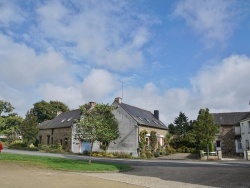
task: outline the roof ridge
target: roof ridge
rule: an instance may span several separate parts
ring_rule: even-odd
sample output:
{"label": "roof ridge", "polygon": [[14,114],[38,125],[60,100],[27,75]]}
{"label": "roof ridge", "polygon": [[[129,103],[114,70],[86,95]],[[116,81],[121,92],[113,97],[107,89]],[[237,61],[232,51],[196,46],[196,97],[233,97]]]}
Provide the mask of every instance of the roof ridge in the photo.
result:
{"label": "roof ridge", "polygon": [[124,104],[131,107],[136,108],[141,110],[146,111],[151,113],[151,111],[147,110],[134,106],[124,103],[120,103],[123,104]]}

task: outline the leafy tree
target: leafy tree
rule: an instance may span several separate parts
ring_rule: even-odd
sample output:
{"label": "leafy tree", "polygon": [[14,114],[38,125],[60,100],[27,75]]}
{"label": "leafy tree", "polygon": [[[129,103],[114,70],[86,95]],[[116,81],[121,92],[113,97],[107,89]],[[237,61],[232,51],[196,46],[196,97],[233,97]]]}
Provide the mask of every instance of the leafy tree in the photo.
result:
{"label": "leafy tree", "polygon": [[[10,140],[15,140],[20,131],[19,132],[19,127],[23,120],[22,117],[18,116],[18,114],[16,113],[10,113],[13,111],[14,107],[8,102],[0,100],[0,135],[1,134],[8,136]],[[5,115],[1,115],[3,113],[5,113]]]}
{"label": "leafy tree", "polygon": [[69,109],[64,103],[57,101],[53,101],[47,102],[43,100],[42,101],[35,103],[33,108],[32,111],[37,118],[38,123],[40,123],[46,120],[50,120],[56,117],[57,113],[57,112],[62,111],[60,112],[65,112],[69,110]]}
{"label": "leafy tree", "polygon": [[[194,123],[194,130],[199,148],[200,149],[205,149],[200,147],[204,146],[204,143],[208,146],[214,139],[215,136],[218,131],[218,125],[215,124],[212,116],[209,112],[209,109],[207,108],[205,109],[200,109],[199,114],[196,121]],[[207,148],[208,150],[208,147]]]}
{"label": "leafy tree", "polygon": [[32,143],[36,140],[36,136],[37,136],[39,129],[38,131],[37,124],[37,118],[32,111],[28,111],[24,120],[20,126],[20,130],[24,140],[28,145]]}
{"label": "leafy tree", "polygon": [[189,125],[188,118],[184,113],[180,112],[178,117],[177,118],[176,117],[174,121],[175,127],[175,134],[176,134],[181,137],[182,136],[183,136],[187,133],[189,129]]}
{"label": "leafy tree", "polygon": [[168,125],[169,133],[173,135],[174,134],[176,133],[175,125],[172,123]]}
{"label": "leafy tree", "polygon": [[119,135],[118,123],[114,116],[112,112],[114,109],[114,107],[107,104],[96,104],[94,107],[90,108],[88,104],[79,107],[82,111],[82,118],[78,124],[77,125],[77,130],[79,138],[80,139],[84,141],[91,143],[90,154],[91,155],[94,141],[98,141],[106,144],[106,149],[107,149],[111,141],[116,139],[120,136]]}
{"label": "leafy tree", "polygon": [[1,100],[0,101],[0,117],[2,113],[8,113],[12,112],[14,108],[11,104],[11,103]]}

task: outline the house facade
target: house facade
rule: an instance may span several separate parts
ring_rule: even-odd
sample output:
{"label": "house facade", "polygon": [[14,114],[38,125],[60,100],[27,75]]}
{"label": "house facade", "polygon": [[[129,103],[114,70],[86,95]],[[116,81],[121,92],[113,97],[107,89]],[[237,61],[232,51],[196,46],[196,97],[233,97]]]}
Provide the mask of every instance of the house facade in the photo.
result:
{"label": "house facade", "polygon": [[[249,152],[250,148],[250,113],[249,115],[245,117],[245,118],[240,121],[240,129],[241,139],[242,149],[244,153],[244,157],[245,159],[247,158],[246,155],[248,150]],[[250,158],[247,159],[250,160]]]}
{"label": "house facade", "polygon": [[[216,150],[221,150],[222,152],[222,156],[233,155],[243,153],[242,140],[241,125],[241,121],[245,119],[249,114],[249,112],[231,112],[227,113],[211,113],[213,117],[216,124],[219,125],[219,131],[215,139],[215,146]],[[245,124],[243,121],[242,123]]]}
{"label": "house facade", "polygon": [[[155,130],[157,137],[157,147],[164,144],[164,138],[167,132],[167,128],[159,119],[159,111],[156,110],[153,115],[150,111],[145,110],[132,106],[122,103],[120,98],[116,98],[112,105],[116,107],[113,113],[118,122],[119,130],[119,138],[110,143],[109,147],[107,151],[110,152],[124,152],[132,154],[134,156],[138,156],[138,151],[140,139],[139,138],[140,131],[145,130],[149,133],[145,138],[149,143],[150,132]],[[73,111],[65,112],[60,114],[52,120],[44,122],[38,125],[39,130],[38,137],[39,143],[47,145],[56,144],[61,144],[64,149],[71,152],[76,153],[81,153],[86,150],[90,150],[90,144],[84,142],[77,137],[77,132],[76,127],[75,120],[80,120],[81,116],[81,109],[71,110]],[[93,144],[93,151],[101,151],[98,141]],[[91,101],[90,106],[92,106],[95,104]]]}
{"label": "house facade", "polygon": [[159,116],[159,111],[157,110],[154,111],[154,114],[149,111],[133,106],[123,103],[122,102],[121,98],[116,98],[112,105],[116,107],[116,108],[113,112],[118,122],[120,135],[118,139],[112,142],[109,147],[108,151],[115,152],[124,152],[132,154],[134,156],[138,156],[139,147],[140,139],[140,132],[145,130],[149,133],[145,136],[148,146],[149,144],[150,132],[155,130],[157,138],[157,144],[156,148],[164,145],[164,138],[168,131],[167,127],[160,121]]}

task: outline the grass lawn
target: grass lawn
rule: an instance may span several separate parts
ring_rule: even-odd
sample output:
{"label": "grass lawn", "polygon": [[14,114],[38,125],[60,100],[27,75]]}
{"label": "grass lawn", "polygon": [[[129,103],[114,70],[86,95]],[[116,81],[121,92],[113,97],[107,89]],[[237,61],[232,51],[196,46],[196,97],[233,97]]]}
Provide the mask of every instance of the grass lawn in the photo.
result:
{"label": "grass lawn", "polygon": [[52,169],[59,170],[73,171],[90,172],[111,171],[116,171],[127,170],[131,168],[129,165],[98,162],[93,162],[89,165],[88,161],[81,160],[77,160],[61,158],[52,157],[36,156],[26,155],[16,154],[2,153],[0,156],[0,163],[3,162],[10,162],[26,164],[31,166],[35,166],[39,167]]}

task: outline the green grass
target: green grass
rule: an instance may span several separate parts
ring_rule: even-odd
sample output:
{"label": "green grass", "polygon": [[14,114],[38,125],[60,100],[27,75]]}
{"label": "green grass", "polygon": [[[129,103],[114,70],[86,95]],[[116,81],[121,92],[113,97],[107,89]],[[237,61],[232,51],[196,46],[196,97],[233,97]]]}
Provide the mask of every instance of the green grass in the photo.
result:
{"label": "green grass", "polygon": [[2,153],[0,156],[0,163],[3,162],[10,162],[26,164],[28,165],[58,170],[74,171],[87,172],[91,172],[112,171],[116,171],[127,170],[131,168],[130,166],[122,164],[118,164],[99,162],[92,162],[90,165],[88,161],[80,160],[67,159],[63,158],[51,157],[36,156],[26,155],[16,154]]}

